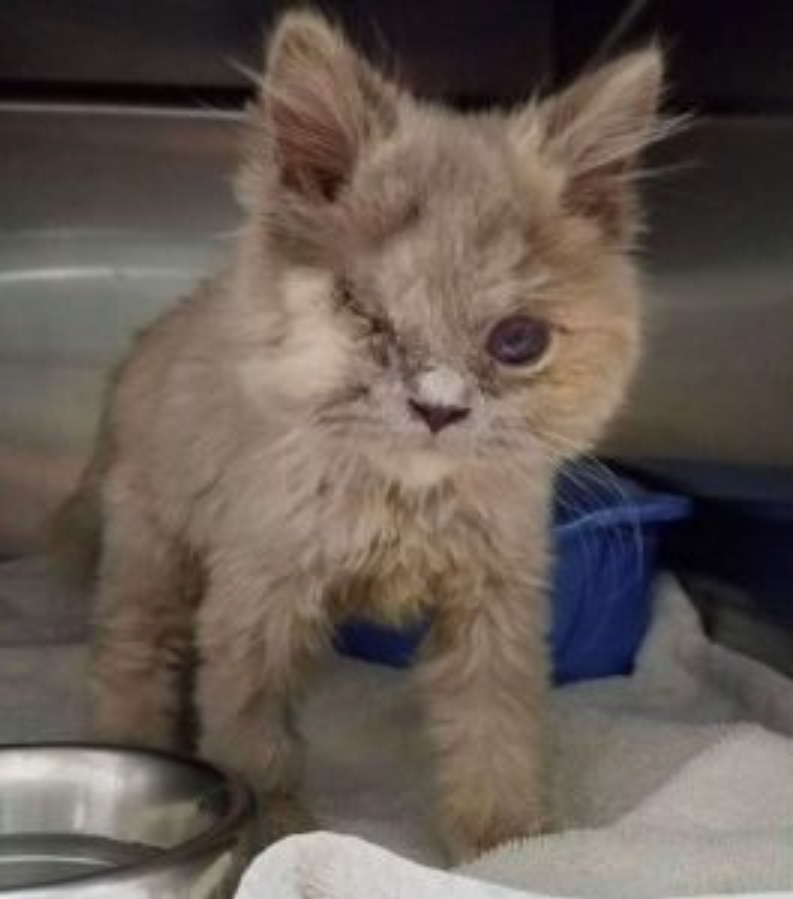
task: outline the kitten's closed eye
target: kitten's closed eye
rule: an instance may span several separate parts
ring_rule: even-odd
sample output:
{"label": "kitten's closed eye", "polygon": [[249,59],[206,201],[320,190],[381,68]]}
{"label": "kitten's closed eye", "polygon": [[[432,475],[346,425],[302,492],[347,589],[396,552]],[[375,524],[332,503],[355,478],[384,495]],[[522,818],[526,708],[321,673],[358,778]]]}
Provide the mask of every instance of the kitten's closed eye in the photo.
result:
{"label": "kitten's closed eye", "polygon": [[512,366],[536,366],[547,357],[553,343],[553,333],[549,323],[541,319],[525,315],[512,315],[498,322],[489,333],[486,343],[487,350],[494,359],[503,365]]}
{"label": "kitten's closed eye", "polygon": [[357,318],[359,322],[365,325],[371,334],[384,335],[390,333],[391,329],[385,317],[368,308],[362,303],[350,284],[346,279],[340,279],[336,286],[335,295],[339,307],[347,311]]}

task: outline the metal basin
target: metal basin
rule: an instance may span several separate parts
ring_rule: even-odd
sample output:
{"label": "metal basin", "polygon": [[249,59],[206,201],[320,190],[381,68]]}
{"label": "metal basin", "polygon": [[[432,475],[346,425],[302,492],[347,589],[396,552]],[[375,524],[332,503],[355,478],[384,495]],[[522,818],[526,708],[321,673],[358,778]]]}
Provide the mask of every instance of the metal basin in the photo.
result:
{"label": "metal basin", "polygon": [[254,819],[254,803],[246,787],[205,764],[146,751],[71,745],[0,747],[0,899],[52,899],[108,897],[115,899],[228,899],[250,854]]}

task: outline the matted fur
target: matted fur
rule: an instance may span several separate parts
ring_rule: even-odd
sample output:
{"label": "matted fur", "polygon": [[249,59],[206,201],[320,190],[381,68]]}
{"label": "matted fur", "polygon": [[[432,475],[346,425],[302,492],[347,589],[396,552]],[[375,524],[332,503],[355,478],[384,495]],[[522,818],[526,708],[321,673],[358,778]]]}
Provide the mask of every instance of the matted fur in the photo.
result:
{"label": "matted fur", "polygon": [[[93,689],[97,734],[116,741],[173,748],[181,737],[184,667],[196,656],[195,697],[203,755],[240,772],[269,796],[290,797],[299,788],[300,752],[289,709],[308,664],[327,645],[334,623],[351,611],[398,623],[430,614],[434,627],[415,674],[425,699],[428,733],[436,755],[440,825],[452,852],[461,857],[543,828],[542,721],[546,686],[545,609],[548,515],[553,476],[562,461],[591,447],[622,398],[638,354],[637,289],[627,248],[635,226],[630,178],[637,152],[659,133],[656,115],[662,65],[655,49],[630,56],[552,98],[511,113],[465,116],[417,101],[381,76],[320,18],[294,13],[283,20],[271,46],[238,191],[247,217],[229,270],[149,328],[123,366],[109,398],[101,450],[83,486],[101,494],[102,534],[97,589]],[[499,320],[519,312],[550,323],[550,350],[535,366],[500,366],[485,352],[486,335]],[[410,401],[465,407],[468,417],[434,434],[411,409]]]}

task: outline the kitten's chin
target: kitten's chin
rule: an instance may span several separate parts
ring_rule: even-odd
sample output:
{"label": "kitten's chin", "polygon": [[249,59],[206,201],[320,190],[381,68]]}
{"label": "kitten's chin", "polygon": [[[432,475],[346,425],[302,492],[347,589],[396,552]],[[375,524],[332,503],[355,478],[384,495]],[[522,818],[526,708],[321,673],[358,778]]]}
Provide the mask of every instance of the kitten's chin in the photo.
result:
{"label": "kitten's chin", "polygon": [[461,460],[431,449],[410,449],[396,452],[390,449],[368,453],[372,463],[384,476],[406,488],[418,491],[432,488],[451,478],[461,468]]}

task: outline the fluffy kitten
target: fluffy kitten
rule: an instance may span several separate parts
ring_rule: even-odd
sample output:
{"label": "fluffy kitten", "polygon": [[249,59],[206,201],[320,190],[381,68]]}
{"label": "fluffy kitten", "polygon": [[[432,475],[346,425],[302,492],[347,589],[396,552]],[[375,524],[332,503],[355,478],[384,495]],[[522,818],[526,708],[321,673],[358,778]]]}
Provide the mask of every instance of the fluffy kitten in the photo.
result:
{"label": "fluffy kitten", "polygon": [[453,853],[463,856],[543,828],[542,717],[546,689],[545,604],[549,499],[559,463],[592,445],[620,401],[638,354],[637,288],[627,249],[636,224],[631,178],[637,153],[662,130],[656,116],[662,69],[657,50],[641,51],[586,77],[562,94],[515,111],[465,116],[412,98],[376,71],[321,19],[305,13],[285,17],[271,45],[239,191],[246,219],[230,269],[145,331],[118,376],[106,412],[102,438],[74,511],[92,490],[102,501],[93,683],[96,732],[105,739],[171,748],[178,741],[184,665],[196,653],[195,696],[202,755],[240,772],[273,800],[291,796],[298,786],[300,752],[289,709],[306,667],[327,644],[335,622],[352,611],[398,623],[430,615],[433,629],[415,673],[436,758],[440,827]]}

